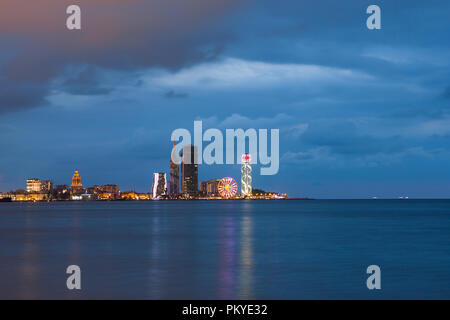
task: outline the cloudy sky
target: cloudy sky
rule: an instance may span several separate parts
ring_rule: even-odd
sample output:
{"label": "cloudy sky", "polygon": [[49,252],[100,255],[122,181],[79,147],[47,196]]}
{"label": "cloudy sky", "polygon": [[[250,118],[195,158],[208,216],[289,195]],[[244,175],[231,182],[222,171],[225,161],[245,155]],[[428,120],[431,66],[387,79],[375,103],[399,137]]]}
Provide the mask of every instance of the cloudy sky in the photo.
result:
{"label": "cloudy sky", "polygon": [[[2,0],[0,7],[0,192],[24,187],[26,177],[50,178],[57,184],[69,184],[74,169],[79,169],[84,185],[116,183],[124,190],[150,191],[153,171],[168,171],[171,132],[178,127],[193,130],[193,120],[203,120],[204,128],[280,128],[280,172],[273,176],[254,176],[254,187],[301,196],[320,198],[408,197],[450,197],[450,58],[450,2],[446,0],[373,1],[357,0],[338,1],[332,0],[213,0],[82,0]],[[199,169],[200,181],[225,176],[240,177],[239,167],[234,165],[203,166]],[[77,3],[82,9],[82,31],[68,31],[65,25],[66,7]],[[382,9],[382,30],[368,30],[366,26],[366,7],[377,3]]]}

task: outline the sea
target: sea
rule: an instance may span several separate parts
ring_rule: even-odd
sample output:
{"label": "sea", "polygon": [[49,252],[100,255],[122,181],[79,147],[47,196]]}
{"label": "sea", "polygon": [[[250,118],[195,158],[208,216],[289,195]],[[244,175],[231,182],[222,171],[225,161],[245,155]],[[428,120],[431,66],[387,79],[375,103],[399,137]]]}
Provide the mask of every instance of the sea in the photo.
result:
{"label": "sea", "polygon": [[[450,200],[409,200],[267,200],[96,202],[0,203],[0,299],[295,299],[450,299]],[[72,275],[66,271],[72,264],[79,267],[81,289],[69,290],[66,281]],[[372,274],[367,272],[368,266],[379,266],[380,289],[368,289],[367,280]]]}

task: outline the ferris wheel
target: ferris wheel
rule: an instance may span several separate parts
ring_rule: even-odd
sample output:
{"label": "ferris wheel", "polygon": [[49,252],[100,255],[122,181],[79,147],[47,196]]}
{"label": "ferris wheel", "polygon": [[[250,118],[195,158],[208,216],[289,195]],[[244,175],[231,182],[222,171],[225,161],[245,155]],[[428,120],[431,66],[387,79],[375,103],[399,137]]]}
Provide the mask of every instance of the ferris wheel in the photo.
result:
{"label": "ferris wheel", "polygon": [[233,178],[229,177],[224,177],[226,178],[221,179],[218,184],[217,189],[221,197],[227,199],[231,198],[235,196],[238,190],[238,186],[236,182]]}

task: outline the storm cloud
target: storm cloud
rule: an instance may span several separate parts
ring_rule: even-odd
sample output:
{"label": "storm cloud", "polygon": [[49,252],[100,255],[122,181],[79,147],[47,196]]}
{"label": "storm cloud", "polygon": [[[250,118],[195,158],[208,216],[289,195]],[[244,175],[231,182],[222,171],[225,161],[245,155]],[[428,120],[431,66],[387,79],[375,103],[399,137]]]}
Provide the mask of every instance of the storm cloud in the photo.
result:
{"label": "storm cloud", "polygon": [[[200,61],[207,61],[215,58],[232,35],[220,26],[221,19],[243,5],[246,1],[232,0],[193,0],[189,1],[179,0],[153,1],[135,0],[121,1],[81,0],[74,3],[81,7],[82,30],[67,30],[66,25],[66,8],[75,2],[63,0],[6,0],[2,2],[0,14],[0,46],[13,53],[7,62],[0,66],[0,75],[9,82],[10,94],[2,93],[0,104],[0,112],[4,111],[37,106],[42,103],[49,89],[47,82],[60,75],[70,65],[91,65],[103,68],[130,70],[157,66],[173,70]],[[74,86],[73,79],[69,79],[66,84],[70,92],[77,94],[100,94],[108,92],[105,88],[89,89],[87,84]],[[25,89],[22,85],[14,86],[19,82],[29,82]]]}

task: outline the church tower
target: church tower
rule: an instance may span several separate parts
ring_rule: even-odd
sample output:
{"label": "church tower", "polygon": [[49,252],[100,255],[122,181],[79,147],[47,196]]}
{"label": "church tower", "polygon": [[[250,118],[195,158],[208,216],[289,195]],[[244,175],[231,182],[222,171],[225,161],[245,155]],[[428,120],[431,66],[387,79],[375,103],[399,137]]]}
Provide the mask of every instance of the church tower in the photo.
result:
{"label": "church tower", "polygon": [[71,191],[72,194],[77,193],[81,193],[82,191],[81,177],[80,176],[78,171],[76,170],[72,178]]}

